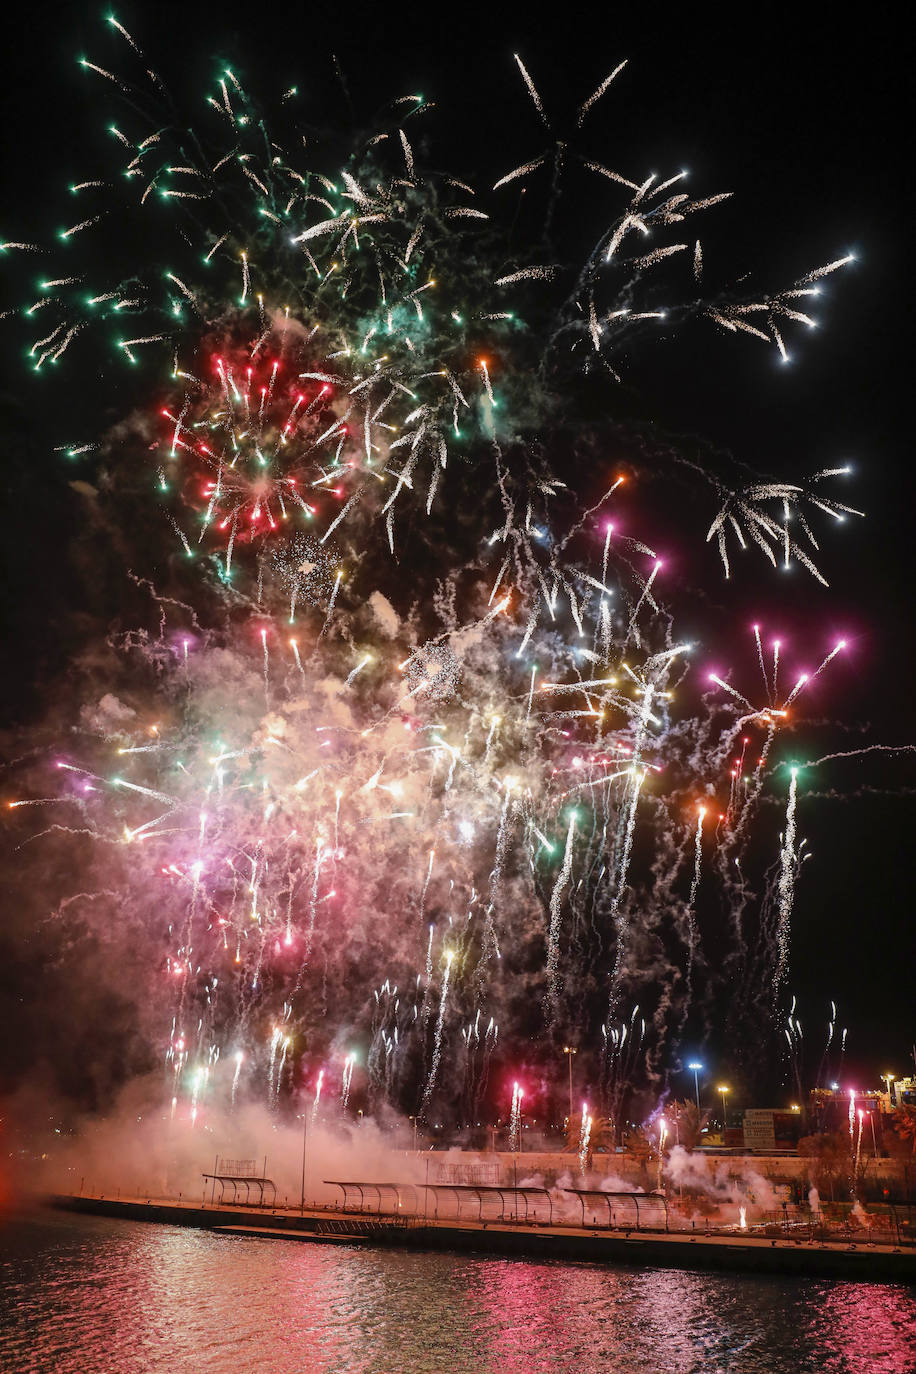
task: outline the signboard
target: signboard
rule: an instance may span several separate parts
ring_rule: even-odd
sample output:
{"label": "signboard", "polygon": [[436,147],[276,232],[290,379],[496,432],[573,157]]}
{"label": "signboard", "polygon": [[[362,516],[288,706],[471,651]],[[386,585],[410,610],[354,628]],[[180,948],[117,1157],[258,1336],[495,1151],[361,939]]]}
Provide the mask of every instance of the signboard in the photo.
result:
{"label": "signboard", "polygon": [[484,1163],[479,1162],[472,1164],[445,1163],[436,1165],[435,1178],[438,1183],[471,1186],[499,1185],[499,1163]]}
{"label": "signboard", "polygon": [[218,1157],[215,1171],[217,1175],[227,1176],[239,1178],[246,1177],[256,1178],[261,1176],[258,1170],[258,1162],[252,1158],[243,1160]]}
{"label": "signboard", "polygon": [[758,1152],[773,1152],[776,1148],[774,1111],[770,1109],[747,1109],[744,1114],[744,1145],[746,1149]]}

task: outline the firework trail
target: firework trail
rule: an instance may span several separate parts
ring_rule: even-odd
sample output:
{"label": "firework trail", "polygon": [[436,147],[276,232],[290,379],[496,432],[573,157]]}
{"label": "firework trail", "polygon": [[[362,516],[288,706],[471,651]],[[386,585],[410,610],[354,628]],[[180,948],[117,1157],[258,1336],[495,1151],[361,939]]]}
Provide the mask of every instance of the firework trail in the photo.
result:
{"label": "firework trail", "polygon": [[445,1017],[450,973],[454,955],[453,951],[447,951],[446,956],[446,963],[440,993],[439,1011],[436,1025],[434,1046],[429,1076],[423,1094],[422,1109],[426,1108],[433,1092],[440,1065],[442,1049],[442,1034]]}
{"label": "firework trail", "polygon": [[580,1138],[578,1148],[578,1157],[580,1171],[584,1177],[588,1159],[592,1122],[592,1118],[588,1113],[588,1103],[583,1103],[581,1115],[581,1121]]}
{"label": "firework trail", "polygon": [[635,1005],[628,1020],[618,1024],[610,1023],[602,1026],[605,1089],[609,1113],[618,1137],[621,1133],[622,1119],[622,1107],[625,1095],[633,1080],[645,1048],[646,1026],[645,1019],[639,1016],[640,1007]]}
{"label": "firework trail", "polygon": [[313,1129],[317,1121],[324,1076],[324,1069],[319,1071],[316,1085],[316,1089],[311,1111],[310,1125]]}
{"label": "firework trail", "polygon": [[550,926],[548,943],[547,972],[549,983],[548,996],[555,1001],[557,993],[556,983],[559,952],[559,932],[563,895],[571,874],[573,855],[573,840],[575,832],[576,814],[574,810],[570,816],[567,833],[563,863],[557,878],[550,900]]}
{"label": "firework trail", "polygon": [[345,1113],[347,1110],[351,1088],[353,1071],[355,1060],[354,1055],[348,1054],[345,1060],[342,1080],[341,1095],[341,1111]]}
{"label": "firework trail", "polygon": [[659,1119],[659,1125],[658,1130],[659,1134],[656,1191],[662,1192],[662,1172],[664,1160],[664,1153],[665,1143],[668,1132],[667,1123],[663,1117]]}
{"label": "firework trail", "polygon": [[237,1089],[242,1066],[244,1061],[244,1053],[238,1050],[235,1055],[235,1070],[232,1081],[231,1096],[231,1104],[234,1108]]}
{"label": "firework trail", "polygon": [[856,1134],[857,1115],[856,1102],[856,1093],[854,1089],[849,1089],[848,1125],[850,1142],[851,1191],[854,1197],[858,1178],[859,1149],[861,1142],[861,1118],[859,1122],[858,1141]]}
{"label": "firework trail", "polygon": [[693,967],[696,954],[698,936],[695,912],[696,898],[701,876],[703,824],[706,812],[705,807],[699,806],[695,838],[694,861],[694,869],[687,907],[688,935],[688,960],[686,974],[688,993],[691,986]]}
{"label": "firework trail", "polygon": [[803,1082],[803,1060],[804,1036],[801,1021],[795,1016],[796,1004],[796,999],[793,995],[784,1030],[784,1034],[788,1044],[795,1089],[800,1099],[804,1097]]}
{"label": "firework trail", "polygon": [[777,937],[778,947],[778,956],[774,977],[774,985],[777,991],[786,974],[789,955],[790,922],[794,893],[794,886],[797,862],[796,837],[797,769],[792,768],[781,854],[778,896],[779,903]]}
{"label": "firework trail", "polygon": [[522,1105],[524,1094],[517,1082],[513,1085],[513,1089],[509,1127],[509,1146],[510,1152],[517,1152],[520,1147],[520,1140]]}
{"label": "firework trail", "polygon": [[856,1185],[860,1176],[861,1160],[862,1134],[864,1119],[866,1114],[863,1108],[858,1108],[856,1113],[857,1119],[857,1128],[855,1148],[854,1169],[854,1179]]}

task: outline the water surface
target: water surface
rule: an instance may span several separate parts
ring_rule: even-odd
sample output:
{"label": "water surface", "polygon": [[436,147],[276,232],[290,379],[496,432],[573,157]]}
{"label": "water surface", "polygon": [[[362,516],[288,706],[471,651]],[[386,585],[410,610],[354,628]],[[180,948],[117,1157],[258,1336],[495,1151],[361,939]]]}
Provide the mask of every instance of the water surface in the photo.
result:
{"label": "water surface", "polygon": [[555,1374],[727,1374],[911,1374],[916,1368],[916,1291],[904,1286],[762,1276],[713,1274],[369,1249],[225,1236],[195,1230],[53,1213],[37,1213],[0,1222],[0,1370],[5,1374],[250,1374]]}

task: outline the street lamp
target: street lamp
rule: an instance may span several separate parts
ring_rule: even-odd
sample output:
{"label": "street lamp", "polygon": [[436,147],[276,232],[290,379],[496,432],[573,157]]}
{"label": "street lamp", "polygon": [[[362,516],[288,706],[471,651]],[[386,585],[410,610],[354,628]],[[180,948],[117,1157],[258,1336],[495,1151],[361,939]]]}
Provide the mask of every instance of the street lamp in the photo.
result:
{"label": "street lamp", "polygon": [[892,1083],[895,1081],[896,1076],[891,1073],[888,1073],[880,1075],[881,1080],[885,1083],[886,1091],[890,1107],[891,1087]]}
{"label": "street lamp", "polygon": [[691,1061],[688,1065],[688,1069],[693,1072],[695,1080],[695,1091],[697,1111],[699,1116],[700,1105],[699,1102],[698,1073],[704,1066],[700,1063],[696,1061]]}
{"label": "street lamp", "polygon": [[308,1134],[308,1109],[307,1104],[303,1104],[303,1125],[302,1148],[301,1173],[301,1189],[300,1212],[304,1214],[305,1193],[306,1185],[307,1152]]}
{"label": "street lamp", "polygon": [[572,1071],[572,1058],[577,1052],[577,1048],[566,1045],[563,1049],[564,1054],[568,1057],[569,1079],[569,1120],[572,1121],[573,1111],[573,1094]]}
{"label": "street lamp", "polygon": [[719,1085],[717,1091],[721,1097],[722,1101],[723,1127],[723,1145],[725,1142],[726,1120],[726,1096],[730,1090],[728,1086],[724,1085]]}

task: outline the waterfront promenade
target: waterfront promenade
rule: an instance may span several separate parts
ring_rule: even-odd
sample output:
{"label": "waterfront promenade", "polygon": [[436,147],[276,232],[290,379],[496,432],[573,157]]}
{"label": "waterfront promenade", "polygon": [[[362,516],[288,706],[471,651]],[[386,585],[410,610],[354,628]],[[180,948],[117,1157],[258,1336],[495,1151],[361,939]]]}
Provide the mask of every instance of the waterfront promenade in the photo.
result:
{"label": "waterfront promenade", "polygon": [[587,1226],[501,1219],[496,1221],[311,1207],[302,1209],[209,1205],[185,1200],[92,1196],[57,1195],[49,1200],[54,1207],[87,1214],[197,1228],[253,1239],[282,1239],[332,1245],[347,1244],[386,1246],[635,1265],[832,1277],[860,1280],[916,1281],[916,1246],[859,1238],[824,1239],[769,1227],[749,1231],[620,1226]]}

